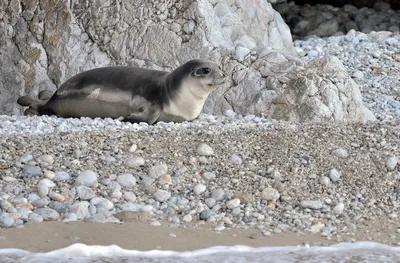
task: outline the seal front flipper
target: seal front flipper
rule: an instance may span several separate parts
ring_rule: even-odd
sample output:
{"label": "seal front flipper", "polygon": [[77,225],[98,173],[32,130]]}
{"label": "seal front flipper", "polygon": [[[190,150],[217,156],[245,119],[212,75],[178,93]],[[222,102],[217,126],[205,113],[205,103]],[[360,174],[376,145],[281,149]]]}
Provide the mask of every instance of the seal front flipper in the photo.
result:
{"label": "seal front flipper", "polygon": [[162,112],[162,108],[159,106],[154,106],[146,108],[141,108],[137,109],[137,112],[134,112],[129,115],[130,116],[124,117],[122,121],[128,122],[135,123],[145,122],[151,125],[156,122]]}

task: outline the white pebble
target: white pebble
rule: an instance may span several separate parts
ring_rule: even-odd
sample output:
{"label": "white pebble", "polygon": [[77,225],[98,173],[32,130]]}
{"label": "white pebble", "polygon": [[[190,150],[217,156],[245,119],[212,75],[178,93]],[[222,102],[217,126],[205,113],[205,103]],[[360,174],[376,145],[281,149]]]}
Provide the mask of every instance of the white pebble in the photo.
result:
{"label": "white pebble", "polygon": [[393,171],[396,167],[399,161],[399,158],[395,157],[390,157],[387,161],[386,166],[389,171]]}
{"label": "white pebble", "polygon": [[340,180],[341,173],[340,175],[340,172],[336,169],[334,168],[330,170],[329,175],[330,179],[334,182],[336,182]]}
{"label": "white pebble", "polygon": [[54,192],[50,192],[48,195],[52,200],[62,202],[65,200],[65,197],[61,194]]}
{"label": "white pebble", "polygon": [[136,179],[132,174],[126,173],[128,174],[123,174],[118,176],[117,178],[117,182],[123,187],[130,188],[134,187],[136,184]]}
{"label": "white pebble", "polygon": [[76,179],[76,184],[79,185],[83,185],[89,187],[97,187],[98,185],[98,180],[97,182],[98,174],[95,172],[90,170],[86,170],[86,171],[80,173]]}
{"label": "white pebble", "polygon": [[201,155],[202,156],[210,156],[214,155],[214,151],[213,150],[208,144],[204,143],[200,143],[197,148],[197,154]]}
{"label": "white pebble", "polygon": [[228,209],[233,209],[240,206],[240,199],[236,198],[234,199],[233,199],[227,202],[226,205]]}
{"label": "white pebble", "polygon": [[338,214],[338,215],[343,213],[344,209],[344,205],[343,203],[339,203],[333,208],[332,212],[333,210],[333,213]]}
{"label": "white pebble", "polygon": [[193,189],[194,193],[197,195],[199,195],[205,192],[206,188],[206,186],[200,183],[196,185]]}

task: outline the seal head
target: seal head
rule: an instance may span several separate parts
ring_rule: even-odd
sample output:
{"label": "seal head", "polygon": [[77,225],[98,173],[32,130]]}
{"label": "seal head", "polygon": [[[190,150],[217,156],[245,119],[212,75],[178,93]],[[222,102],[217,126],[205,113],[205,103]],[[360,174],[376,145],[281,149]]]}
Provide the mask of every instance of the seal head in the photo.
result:
{"label": "seal head", "polygon": [[164,101],[163,107],[163,111],[157,121],[172,122],[189,121],[198,117],[202,110],[205,102],[210,93],[221,85],[226,81],[226,75],[221,71],[216,63],[204,60],[191,60],[167,75],[168,95],[168,99]]}

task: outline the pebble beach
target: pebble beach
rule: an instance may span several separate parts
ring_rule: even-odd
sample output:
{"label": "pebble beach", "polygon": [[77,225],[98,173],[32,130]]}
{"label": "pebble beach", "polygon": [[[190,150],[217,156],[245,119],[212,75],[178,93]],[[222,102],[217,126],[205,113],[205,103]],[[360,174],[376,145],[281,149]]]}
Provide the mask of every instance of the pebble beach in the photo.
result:
{"label": "pebble beach", "polygon": [[[348,124],[332,123],[293,123],[271,120],[252,115],[242,116],[228,109],[222,117],[203,114],[195,121],[182,123],[132,124],[110,119],[67,119],[51,117],[0,116],[0,248],[19,248],[34,252],[45,252],[87,240],[86,244],[96,245],[95,240],[89,241],[90,235],[111,236],[119,227],[136,223],[143,227],[164,229],[163,235],[175,239],[187,235],[186,229],[199,229],[189,235],[195,238],[186,242],[199,244],[185,248],[189,250],[204,248],[209,244],[217,245],[280,246],[286,245],[320,247],[369,241],[393,247],[400,245],[400,33],[386,31],[360,32],[351,29],[345,34],[321,38],[316,36],[295,40],[294,44],[301,59],[306,61],[333,54],[339,58],[360,88],[366,107],[371,110],[378,120],[373,122]],[[24,240],[24,234],[41,237],[41,225],[54,224],[75,226],[75,230],[65,229],[63,233],[77,231],[66,244],[54,236],[40,239],[36,245]],[[138,231],[132,224],[132,234],[126,229],[126,235],[103,244],[132,249],[140,245],[129,239]],[[148,236],[142,250],[163,249],[180,250],[168,244],[174,242],[169,239],[160,245]],[[387,254],[387,262],[394,262],[400,251],[394,250]],[[219,243],[212,243],[215,237],[202,235],[203,231],[223,237]],[[7,262],[18,262],[18,257],[10,256]],[[99,228],[86,228],[85,224],[97,224]],[[54,226],[54,232],[65,228]],[[236,238],[238,243],[228,243]]]}

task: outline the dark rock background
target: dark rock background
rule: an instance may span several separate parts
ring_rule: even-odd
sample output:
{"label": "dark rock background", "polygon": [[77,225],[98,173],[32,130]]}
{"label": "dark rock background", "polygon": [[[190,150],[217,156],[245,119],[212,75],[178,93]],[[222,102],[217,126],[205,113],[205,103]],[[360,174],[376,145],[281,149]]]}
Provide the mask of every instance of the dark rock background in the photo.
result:
{"label": "dark rock background", "polygon": [[390,4],[392,9],[400,9],[400,0],[384,0],[380,1],[372,0],[295,0],[294,2],[298,5],[303,5],[307,4],[311,5],[322,4],[327,4],[338,7],[345,6],[343,5],[349,4],[355,6],[359,8],[363,7],[367,7],[372,8],[376,2],[386,2]]}

